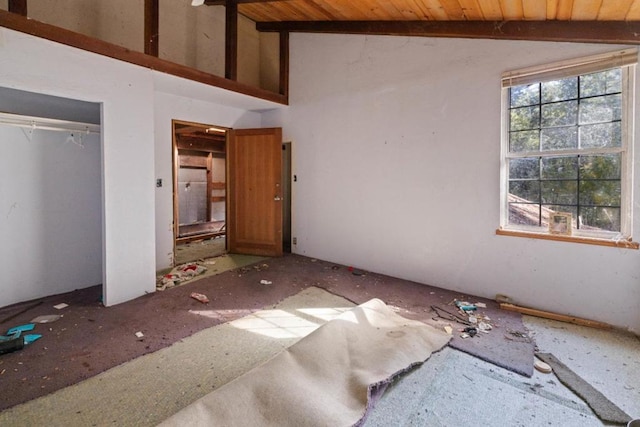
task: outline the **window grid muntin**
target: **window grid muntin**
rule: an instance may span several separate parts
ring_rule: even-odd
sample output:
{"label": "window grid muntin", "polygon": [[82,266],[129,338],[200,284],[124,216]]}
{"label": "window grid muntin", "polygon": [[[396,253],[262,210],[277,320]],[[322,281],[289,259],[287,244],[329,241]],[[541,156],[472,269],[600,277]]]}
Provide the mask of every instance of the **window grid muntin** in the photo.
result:
{"label": "window grid muntin", "polygon": [[[588,209],[614,209],[618,210],[621,216],[622,206],[622,176],[619,178],[602,178],[598,179],[582,178],[582,169],[580,166],[580,159],[587,156],[576,155],[578,165],[576,169],[576,178],[543,178],[542,156],[535,157],[539,162],[538,171],[538,176],[534,178],[509,178],[508,183],[508,192],[519,198],[523,198],[519,195],[511,192],[511,183],[538,183],[537,188],[537,199],[530,202],[519,201],[515,202],[508,202],[508,206],[515,205],[528,205],[532,207],[537,206],[538,214],[538,226],[541,226],[543,222],[543,210],[552,207],[561,207],[568,208],[563,211],[576,211],[576,229],[583,228],[581,221],[579,220]],[[582,200],[584,185],[588,183],[603,183],[608,182],[618,183],[620,190],[619,203],[600,204],[596,203],[584,203]],[[563,203],[562,201],[554,200],[547,201],[544,197],[544,183],[551,183],[549,182],[568,183],[575,183],[575,192],[573,195],[575,199],[575,203]],[[620,224],[621,218],[617,218],[617,223]],[[591,229],[592,225],[587,227]],[[534,157],[527,157],[533,159]]]}
{"label": "window grid muntin", "polygon": [[[513,107],[512,86],[507,89],[507,103],[508,109],[506,133],[508,139],[506,156],[507,162],[506,170],[507,176],[507,193],[510,192],[512,182],[538,182],[538,192],[537,203],[511,202],[506,197],[506,224],[518,227],[519,223],[511,224],[511,206],[515,204],[537,206],[538,210],[538,227],[543,225],[543,209],[550,207],[565,207],[569,210],[577,213],[574,225],[577,229],[581,228],[581,213],[589,209],[615,209],[619,212],[616,221],[618,228],[616,232],[622,231],[624,219],[623,212],[625,179],[624,162],[625,140],[623,120],[627,113],[624,93],[626,76],[626,69],[620,68],[620,90],[611,92],[606,89],[601,93],[595,95],[581,96],[583,76],[605,72],[611,70],[602,70],[595,73],[573,76],[577,81],[577,97],[543,102],[543,81],[520,86],[537,86],[537,104],[518,105]],[[581,156],[592,156],[619,153],[621,170],[619,179],[580,179],[580,166],[577,167],[577,179],[542,179],[542,159],[550,157],[576,157],[579,165]],[[612,123],[620,123],[620,140],[617,146],[582,149],[581,127]],[[612,120],[581,123],[581,105],[583,100],[602,99],[617,95],[621,97],[617,107],[620,111],[619,117]],[[586,204],[581,202],[583,182],[618,182],[619,194],[619,203],[615,205]],[[576,128],[578,148],[557,150],[549,149],[543,150],[542,146],[543,142],[542,133],[545,129]],[[573,124],[543,127],[543,106],[570,102],[578,102]],[[558,203],[556,199],[551,203],[543,203],[543,182],[551,181],[576,182],[575,204]],[[538,178],[521,179],[511,179],[510,165],[511,159],[538,158]],[[537,107],[537,127],[511,129],[512,110]],[[518,132],[531,132],[537,131],[538,151],[512,152],[512,135]],[[565,79],[556,79],[560,81]]]}

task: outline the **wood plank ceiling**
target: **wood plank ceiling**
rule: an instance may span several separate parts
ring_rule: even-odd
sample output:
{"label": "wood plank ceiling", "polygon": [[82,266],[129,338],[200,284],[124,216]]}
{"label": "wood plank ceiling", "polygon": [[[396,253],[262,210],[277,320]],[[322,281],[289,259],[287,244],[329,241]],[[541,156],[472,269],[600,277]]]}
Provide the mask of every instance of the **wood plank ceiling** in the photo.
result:
{"label": "wood plank ceiling", "polygon": [[[530,20],[535,21],[550,20],[573,21],[640,21],[640,0],[359,0],[339,1],[331,0],[306,0],[260,1],[246,2],[238,0],[238,9],[240,13],[257,22],[298,21],[385,21],[410,20],[433,21],[515,21]],[[220,1],[211,1],[207,4],[220,4]]]}
{"label": "wood plank ceiling", "polygon": [[[137,52],[37,21],[28,19],[27,0],[8,0],[8,12],[0,9],[0,26],[12,29],[167,73],[282,104],[288,103],[288,58],[289,32],[399,35],[410,36],[526,40],[626,44],[640,45],[640,0],[205,0],[204,4],[211,6],[225,6],[225,78],[158,58],[160,0],[144,0],[145,15],[144,30],[145,46],[144,53]],[[280,33],[280,86],[277,93],[237,82],[237,14],[241,14],[256,22],[257,31]]]}
{"label": "wood plank ceiling", "polygon": [[316,0],[208,0],[206,4],[222,4],[237,3],[237,11],[257,23],[256,28],[260,31],[398,35],[411,36],[476,38],[627,44],[640,44],[640,0],[352,0],[348,1]]}

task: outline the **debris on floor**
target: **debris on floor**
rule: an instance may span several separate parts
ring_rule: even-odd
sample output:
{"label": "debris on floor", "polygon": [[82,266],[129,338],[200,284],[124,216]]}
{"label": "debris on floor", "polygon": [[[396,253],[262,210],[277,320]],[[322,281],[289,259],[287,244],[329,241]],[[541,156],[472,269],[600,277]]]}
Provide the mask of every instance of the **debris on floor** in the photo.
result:
{"label": "debris on floor", "polygon": [[269,268],[269,265],[265,263],[261,263],[263,264],[257,264],[253,266],[253,269],[257,271],[261,271]]}
{"label": "debris on floor", "polygon": [[242,277],[243,273],[244,274],[250,273],[253,270],[259,272],[261,271],[269,268],[269,265],[265,263],[261,263],[263,264],[256,264],[251,267],[247,266],[248,267],[242,267],[238,270],[239,272],[238,277]]}
{"label": "debris on floor", "polygon": [[22,350],[26,344],[27,345],[41,338],[43,336],[39,334],[32,334],[22,335],[22,332],[32,331],[35,327],[36,324],[30,323],[10,328],[7,332],[6,335],[0,336],[0,354],[10,353],[15,351]]}
{"label": "debris on floor", "polygon": [[460,301],[456,300],[454,302],[456,306],[457,307],[464,312],[475,311],[478,309],[475,305],[465,301]]}
{"label": "debris on floor", "polygon": [[61,316],[63,315],[52,314],[54,315],[44,315],[38,316],[31,320],[31,323],[51,323],[56,321],[63,317]]}
{"label": "debris on floor", "polygon": [[156,289],[160,291],[173,287],[183,282],[191,279],[205,272],[207,268],[197,263],[194,262],[176,266],[171,272],[163,276],[159,276],[156,283]]}
{"label": "debris on floor", "polygon": [[467,327],[463,329],[462,332],[461,337],[462,335],[466,335],[469,337],[474,337],[478,332],[477,328],[473,327]]}
{"label": "debris on floor", "polygon": [[499,303],[508,303],[512,304],[513,302],[513,301],[509,296],[502,294],[496,294],[495,299],[496,302]]}
{"label": "debris on floor", "polygon": [[60,310],[65,308],[68,307],[68,304],[64,303],[59,303],[61,304],[54,305],[53,308]]}
{"label": "debris on floor", "polygon": [[436,305],[432,305],[430,308],[437,314],[434,316],[434,320],[442,319],[452,321],[466,325],[471,325],[467,318],[465,318],[460,315],[454,313]]}
{"label": "debris on floor", "polygon": [[529,336],[526,332],[507,329],[505,336],[506,339],[519,342],[531,342],[531,338]]}
{"label": "debris on floor", "polygon": [[135,333],[135,335],[138,339],[142,339],[144,336],[144,334],[140,331],[139,331]]}
{"label": "debris on floor", "polygon": [[[483,312],[477,309],[482,309],[486,308],[486,304],[481,302],[472,303],[467,301],[459,300],[455,299],[448,305],[456,307],[457,311],[453,308],[447,309],[434,305],[430,307],[436,314],[433,320],[444,320],[453,321],[466,327],[462,329],[459,329],[460,337],[464,339],[478,336],[482,333],[488,334],[493,328],[490,318]],[[445,325],[445,330],[448,331]]]}
{"label": "debris on floor", "polygon": [[272,283],[272,281],[266,280],[262,279],[264,280],[260,280],[260,284],[265,285],[271,285]]}
{"label": "debris on floor", "polygon": [[4,354],[9,353],[23,349],[25,344],[24,337],[20,336],[14,336],[10,337],[4,336],[0,336],[0,354]]}
{"label": "debris on floor", "polygon": [[544,362],[537,359],[536,359],[534,363],[534,368],[539,371],[543,373],[551,373],[552,369],[550,365]]}
{"label": "debris on floor", "polygon": [[367,274],[362,270],[356,269],[354,267],[350,266],[348,268],[349,273],[350,272],[356,276],[363,276]]}
{"label": "debris on floor", "polygon": [[207,296],[203,294],[194,292],[192,293],[191,293],[190,297],[204,304],[209,303],[209,300]]}
{"label": "debris on floor", "polygon": [[13,327],[8,330],[6,335],[12,335],[18,333],[29,331],[31,331],[35,328],[35,324],[31,323],[27,323],[29,324],[20,325],[15,327]]}

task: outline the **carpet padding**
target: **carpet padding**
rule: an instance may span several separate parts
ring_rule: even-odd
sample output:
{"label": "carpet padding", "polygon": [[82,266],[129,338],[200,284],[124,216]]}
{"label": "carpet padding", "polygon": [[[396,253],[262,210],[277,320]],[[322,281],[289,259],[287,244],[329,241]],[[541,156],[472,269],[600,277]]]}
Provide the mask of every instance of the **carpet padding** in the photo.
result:
{"label": "carpet padding", "polygon": [[455,334],[449,345],[453,348],[472,355],[488,362],[528,377],[532,377],[533,373],[535,343],[522,323],[522,318],[508,315],[505,310],[501,310],[495,302],[489,301],[486,308],[481,309],[484,315],[488,316],[495,327],[489,334],[480,334],[471,339],[462,339],[459,334]]}
{"label": "carpet padding", "polygon": [[380,300],[372,299],[329,322],[267,362],[190,405],[164,422],[162,426],[260,425],[265,426],[351,426],[364,419],[370,400],[372,387],[383,385],[400,373],[428,359],[431,353],[442,348],[451,339],[447,334],[421,322],[406,319],[396,314]]}
{"label": "carpet padding", "polygon": [[579,376],[563,363],[550,353],[536,353],[537,357],[551,366],[555,374],[562,383],[576,393],[581,398],[582,398],[601,420],[617,424],[622,424],[626,425],[632,418],[623,411],[600,392]]}

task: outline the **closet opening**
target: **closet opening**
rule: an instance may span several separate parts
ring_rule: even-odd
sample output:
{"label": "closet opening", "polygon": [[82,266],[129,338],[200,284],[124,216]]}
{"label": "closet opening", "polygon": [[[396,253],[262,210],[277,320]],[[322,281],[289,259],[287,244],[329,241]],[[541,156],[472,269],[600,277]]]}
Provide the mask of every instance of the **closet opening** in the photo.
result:
{"label": "closet opening", "polygon": [[3,271],[0,296],[0,306],[7,305],[103,284],[103,222],[101,104],[0,87],[0,180],[3,184],[0,188],[0,234],[4,241],[0,248],[0,257],[9,268]]}

